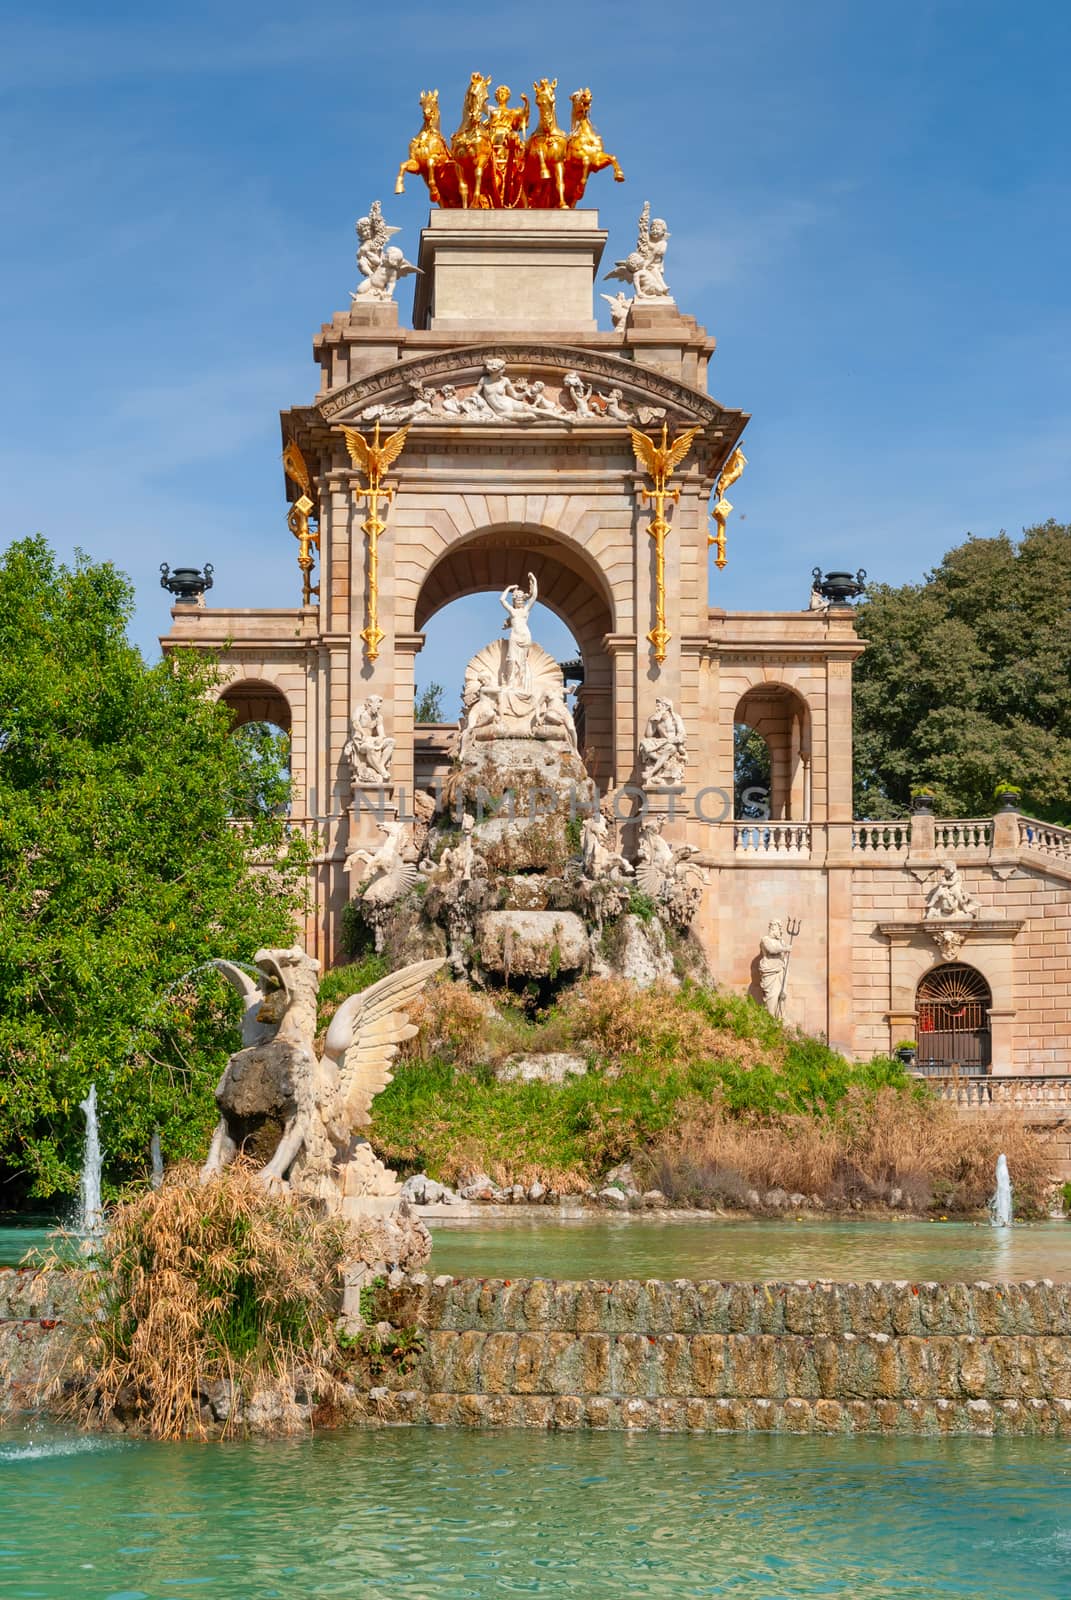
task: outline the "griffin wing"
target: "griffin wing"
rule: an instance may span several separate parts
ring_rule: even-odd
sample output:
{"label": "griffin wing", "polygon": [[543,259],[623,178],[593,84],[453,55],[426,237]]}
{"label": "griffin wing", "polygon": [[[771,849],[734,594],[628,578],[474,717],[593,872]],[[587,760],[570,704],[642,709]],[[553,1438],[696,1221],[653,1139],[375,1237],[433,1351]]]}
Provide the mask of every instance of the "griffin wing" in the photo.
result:
{"label": "griffin wing", "polygon": [[286,474],[311,498],[311,480],[303,454],[295,441],[291,439],[286,442],[282,456],[282,461]]}
{"label": "griffin wing", "polygon": [[674,440],[667,450],[665,456],[665,469],[667,477],[681,464],[688,454],[696,436],[702,431],[701,427],[697,426],[686,430]]}
{"label": "griffin wing", "polygon": [[381,472],[386,470],[400,455],[405,443],[410,424],[405,426],[389,436],[379,448],[379,468]]}
{"label": "griffin wing", "polygon": [[637,429],[630,426],[629,432],[636,460],[639,467],[653,477],[658,465],[658,452],[659,448],[651,438]]}
{"label": "griffin wing", "polygon": [[401,1043],[414,1035],[418,1029],[409,1019],[408,1010],[430,977],[445,964],[442,958],[434,958],[413,963],[393,973],[343,1003],[332,1020],[325,1039],[324,1054],[333,1061],[339,1072],[338,1103],[346,1132],[367,1124],[373,1098],[393,1079],[390,1066]]}
{"label": "griffin wing", "polygon": [[339,429],[344,435],[347,448],[352,464],[360,470],[367,473],[369,466],[369,445],[359,431],[343,426]]}

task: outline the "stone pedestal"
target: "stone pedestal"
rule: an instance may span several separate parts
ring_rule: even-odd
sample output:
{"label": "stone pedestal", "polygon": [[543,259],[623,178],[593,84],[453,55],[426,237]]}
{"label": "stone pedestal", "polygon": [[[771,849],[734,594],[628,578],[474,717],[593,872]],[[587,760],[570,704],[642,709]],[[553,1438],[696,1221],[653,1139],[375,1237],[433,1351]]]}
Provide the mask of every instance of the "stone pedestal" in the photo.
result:
{"label": "stone pedestal", "polygon": [[433,210],[421,237],[418,262],[422,275],[417,281],[414,303],[414,326],[434,330],[569,330],[575,333],[594,333],[597,324],[592,314],[594,281],[607,237],[594,210],[535,211]]}

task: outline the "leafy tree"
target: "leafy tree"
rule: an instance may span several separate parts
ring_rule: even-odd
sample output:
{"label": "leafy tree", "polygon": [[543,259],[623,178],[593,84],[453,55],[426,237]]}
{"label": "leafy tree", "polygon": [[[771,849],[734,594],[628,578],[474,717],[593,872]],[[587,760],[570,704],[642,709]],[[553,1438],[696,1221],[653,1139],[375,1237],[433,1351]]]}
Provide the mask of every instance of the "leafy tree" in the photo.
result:
{"label": "leafy tree", "polygon": [[734,817],[739,818],[758,818],[769,816],[769,794],[771,783],[771,764],[769,747],[762,735],[745,723],[734,724]]}
{"label": "leafy tree", "polygon": [[858,630],[869,646],[855,669],[855,758],[857,814],[878,818],[905,814],[913,785],[931,786],[944,815],[977,816],[992,813],[994,787],[1003,780],[1023,787],[1025,808],[1047,820],[1071,824],[1071,526],[1051,521],[1026,529],[1019,544],[1003,533],[993,538],[972,538],[950,551],[921,584],[873,585],[858,612]]}
{"label": "leafy tree", "polygon": [[444,720],[443,697],[445,693],[444,686],[433,680],[423,691],[418,691],[415,696],[414,713],[415,721],[419,723],[437,723]]}
{"label": "leafy tree", "polygon": [[153,1130],[159,1127],[165,1158],[200,1154],[214,1115],[212,1091],[228,1051],[236,1046],[236,1004],[215,972],[186,975],[215,956],[246,961],[259,945],[291,941],[304,883],[304,845],[286,838],[284,752],[275,731],[255,728],[233,738],[227,712],[211,696],[218,668],[192,653],[149,667],[125,636],[133,598],[130,583],[109,564],[61,565],[41,538],[16,542],[0,561],[0,1197],[0,1204],[65,1194],[75,1188],[84,1130],[77,1103],[97,1081],[108,1176],[113,1183],[145,1170]]}

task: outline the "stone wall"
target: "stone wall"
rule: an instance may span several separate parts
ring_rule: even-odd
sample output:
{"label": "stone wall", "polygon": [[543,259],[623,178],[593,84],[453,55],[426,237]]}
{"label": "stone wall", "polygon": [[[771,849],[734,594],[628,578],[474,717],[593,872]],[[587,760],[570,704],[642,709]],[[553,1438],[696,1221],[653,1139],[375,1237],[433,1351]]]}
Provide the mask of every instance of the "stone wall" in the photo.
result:
{"label": "stone wall", "polygon": [[425,1352],[417,1369],[370,1391],[363,1409],[369,1420],[561,1427],[765,1430],[840,1432],[1055,1433],[1071,1437],[1071,1285],[858,1283],[575,1282],[430,1279],[419,1274],[380,1291],[375,1313],[396,1325],[420,1326],[425,1332]]}
{"label": "stone wall", "polygon": [[[378,1373],[373,1386],[355,1384],[339,1414],[372,1423],[449,1423],[469,1426],[746,1431],[1056,1434],[1071,1438],[1071,1286],[1044,1281],[1013,1284],[858,1283],[580,1282],[482,1280],[396,1276],[376,1293],[374,1316],[399,1328],[420,1328],[424,1347],[410,1371]],[[0,1272],[0,1413],[28,1405],[44,1362],[56,1358],[77,1284],[76,1275]]]}

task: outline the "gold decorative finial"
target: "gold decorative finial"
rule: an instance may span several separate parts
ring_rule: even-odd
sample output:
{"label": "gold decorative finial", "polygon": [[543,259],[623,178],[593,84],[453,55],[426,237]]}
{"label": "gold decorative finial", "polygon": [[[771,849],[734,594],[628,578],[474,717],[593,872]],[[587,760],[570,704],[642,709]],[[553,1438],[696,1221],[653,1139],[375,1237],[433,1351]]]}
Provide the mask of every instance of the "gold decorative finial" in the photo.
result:
{"label": "gold decorative finial", "polygon": [[717,534],[708,534],[708,546],[717,545],[715,564],[720,571],[727,565],[726,548],[726,524],[734,505],[727,499],[726,490],[739,479],[747,464],[747,459],[741,448],[737,447],[727,461],[722,471],[717,492],[718,497],[710,513],[717,526]]}
{"label": "gold decorative finial", "polygon": [[380,442],[380,425],[377,419],[373,440],[366,440],[358,430],[341,426],[351,461],[356,468],[366,474],[367,483],[355,485],[353,492],[357,498],[366,498],[368,502],[368,515],[361,525],[368,544],[368,571],[366,613],[366,625],[360,635],[365,644],[368,660],[373,663],[378,657],[380,643],[386,635],[378,628],[378,540],[386,526],[379,516],[379,501],[384,498],[390,504],[395,492],[394,487],[385,487],[382,482],[383,475],[401,454],[409,429],[407,425],[388,437],[386,441]]}
{"label": "gold decorative finial", "polygon": [[394,192],[404,193],[404,176],[408,171],[425,179],[432,202],[446,208],[528,209],[573,208],[582,201],[589,176],[610,166],[616,182],[625,178],[615,157],[604,150],[601,138],[590,122],[591,90],[583,87],[572,95],[571,129],[568,133],[557,124],[555,95],[558,79],[541,78],[532,85],[539,119],[535,130],[528,136],[529,98],[522,94],[520,107],[509,106],[510,89],[500,84],[489,107],[490,77],[474,71],[467,86],[460,125],[449,143],[442,134],[438,89],[421,92],[423,127],[410,143],[408,160],[400,165]]}
{"label": "gold decorative finial", "polygon": [[638,489],[642,504],[651,504],[655,515],[646,529],[655,542],[656,562],[656,607],[655,626],[646,636],[654,649],[654,660],[660,664],[665,660],[667,644],[671,636],[665,625],[665,538],[670,526],[665,516],[665,505],[667,498],[679,503],[681,489],[668,487],[669,479],[688,454],[695,438],[702,430],[697,426],[685,430],[671,444],[667,442],[667,424],[663,422],[661,443],[657,444],[653,439],[633,427],[629,429],[637,465],[651,477],[654,486],[652,491],[641,485]]}
{"label": "gold decorative finial", "polygon": [[315,563],[314,550],[318,553],[320,549],[320,536],[318,527],[314,532],[310,525],[310,515],[315,509],[311,480],[304,457],[295,440],[286,441],[281,460],[287,475],[303,491],[292,504],[287,515],[287,524],[299,544],[298,565],[302,575],[303,589],[302,606],[310,606],[313,596],[319,596],[319,586],[311,585],[311,573]]}

